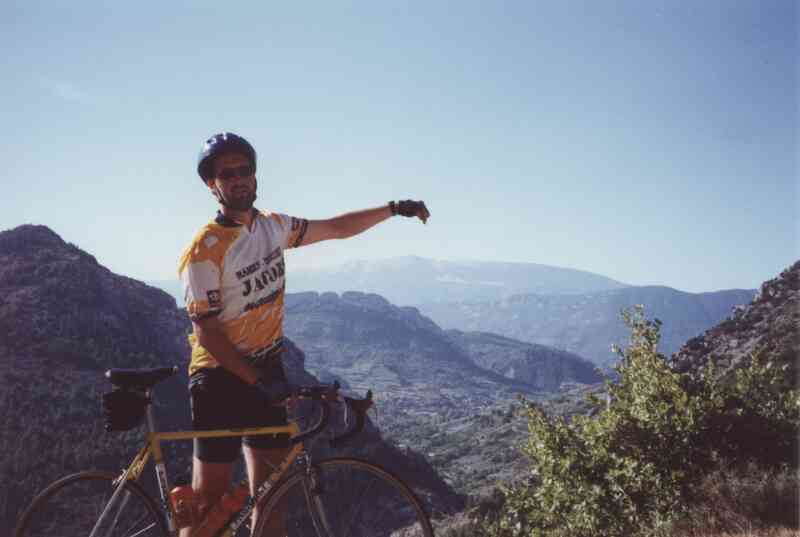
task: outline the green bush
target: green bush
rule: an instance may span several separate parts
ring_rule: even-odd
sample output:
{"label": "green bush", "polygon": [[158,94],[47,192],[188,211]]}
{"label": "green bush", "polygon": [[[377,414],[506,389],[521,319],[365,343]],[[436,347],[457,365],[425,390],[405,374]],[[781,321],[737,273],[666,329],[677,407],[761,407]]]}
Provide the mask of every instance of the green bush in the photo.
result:
{"label": "green bush", "polygon": [[641,306],[622,314],[632,333],[629,348],[617,351],[621,358],[616,368],[618,381],[607,384],[609,401],[594,400],[598,413],[593,417],[579,416],[570,421],[549,417],[538,405],[523,400],[530,435],[521,450],[529,457],[531,473],[528,480],[505,489],[505,501],[501,513],[483,528],[484,533],[497,536],[576,537],[587,536],[641,536],[663,531],[688,513],[690,506],[701,500],[703,478],[723,464],[753,462],[765,467],[796,466],[797,439],[800,428],[800,392],[787,388],[786,371],[758,355],[733,374],[722,376],[715,372],[713,362],[697,374],[677,373],[657,351],[661,322],[646,320]]}

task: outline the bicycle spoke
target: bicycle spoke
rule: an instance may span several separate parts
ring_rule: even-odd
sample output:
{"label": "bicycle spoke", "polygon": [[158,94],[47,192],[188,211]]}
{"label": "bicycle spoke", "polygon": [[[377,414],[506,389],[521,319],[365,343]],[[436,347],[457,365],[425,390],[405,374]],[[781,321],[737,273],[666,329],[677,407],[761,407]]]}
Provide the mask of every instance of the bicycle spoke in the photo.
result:
{"label": "bicycle spoke", "polygon": [[[116,511],[113,521],[109,528],[107,532],[107,537],[112,537],[113,531],[116,527],[119,521],[130,498],[131,493],[123,490],[120,500],[120,504]],[[110,509],[110,506],[107,507]]]}
{"label": "bicycle spoke", "polygon": [[152,529],[156,527],[156,523],[151,523],[151,524],[147,526],[143,529],[135,533],[128,536],[126,537],[137,537]]}
{"label": "bicycle spoke", "polygon": [[[298,472],[281,484],[267,500],[264,512],[269,512],[279,506],[287,504],[285,532],[291,537],[397,537],[401,535],[411,537],[432,537],[432,531],[426,513],[411,491],[395,477],[379,467],[363,461],[343,458],[323,461],[315,465],[315,483],[304,473]],[[260,522],[253,535],[259,537],[267,537],[266,523]]]}
{"label": "bicycle spoke", "polygon": [[359,496],[360,499],[358,503],[353,509],[353,513],[349,522],[345,527],[345,531],[343,535],[349,535],[354,521],[357,515],[359,514],[361,505],[365,496],[366,491],[372,489],[376,481],[371,481]]}
{"label": "bicycle spoke", "polygon": [[147,514],[143,514],[132,524],[130,526],[123,534],[124,536],[129,537],[135,537],[147,531],[156,525],[153,523],[141,530],[135,533],[131,534],[130,533],[136,527],[143,522],[144,522],[147,517]]}
{"label": "bicycle spoke", "polygon": [[[117,476],[100,472],[83,472],[60,480],[43,491],[34,501],[21,518],[16,537],[42,537],[54,535],[61,537],[87,537],[100,522],[96,535],[104,537],[118,537],[165,536],[165,531],[162,515],[153,501],[135,483],[127,483],[113,505],[108,505],[115,489],[114,482]],[[105,510],[105,518],[99,519]]]}

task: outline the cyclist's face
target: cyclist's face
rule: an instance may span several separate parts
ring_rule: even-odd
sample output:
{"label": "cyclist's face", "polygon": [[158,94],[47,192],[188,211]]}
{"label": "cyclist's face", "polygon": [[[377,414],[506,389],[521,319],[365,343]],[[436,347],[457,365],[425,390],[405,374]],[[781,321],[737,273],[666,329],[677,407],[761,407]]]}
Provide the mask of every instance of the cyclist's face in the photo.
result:
{"label": "cyclist's face", "polygon": [[231,153],[233,154],[224,154],[214,159],[214,178],[207,183],[217,197],[221,194],[231,208],[239,210],[247,210],[251,208],[256,196],[256,179],[254,173],[241,173],[244,168],[250,167],[250,160],[242,154]]}

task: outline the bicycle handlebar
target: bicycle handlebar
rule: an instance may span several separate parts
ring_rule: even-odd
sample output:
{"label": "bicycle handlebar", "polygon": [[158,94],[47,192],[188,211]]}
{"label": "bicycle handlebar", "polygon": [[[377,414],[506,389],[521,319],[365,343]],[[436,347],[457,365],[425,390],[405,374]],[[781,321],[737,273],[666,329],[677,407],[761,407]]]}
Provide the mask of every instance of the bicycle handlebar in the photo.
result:
{"label": "bicycle handlebar", "polygon": [[365,421],[366,412],[373,405],[372,395],[372,391],[368,390],[365,399],[356,399],[348,397],[344,397],[345,403],[352,408],[356,416],[356,425],[352,430],[330,440],[330,446],[334,448],[338,447],[360,433],[363,429]]}
{"label": "bicycle handlebar", "polygon": [[[301,387],[293,390],[288,400],[295,398],[304,398],[322,402],[322,415],[316,425],[309,430],[291,438],[290,443],[294,445],[314,436],[323,430],[328,424],[330,413],[330,404],[338,400],[340,384],[335,382],[331,385]],[[363,430],[367,410],[373,405],[373,395],[370,389],[362,400],[344,396],[344,403],[352,409],[356,416],[356,426],[351,430],[330,440],[331,447],[337,447],[357,435]]]}

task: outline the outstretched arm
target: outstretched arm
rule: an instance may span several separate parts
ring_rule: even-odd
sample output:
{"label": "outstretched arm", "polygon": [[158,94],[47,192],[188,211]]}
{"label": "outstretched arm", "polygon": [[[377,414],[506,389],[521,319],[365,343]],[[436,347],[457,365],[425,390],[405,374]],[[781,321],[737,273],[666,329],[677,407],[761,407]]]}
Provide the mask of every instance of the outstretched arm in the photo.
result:
{"label": "outstretched arm", "polygon": [[307,245],[326,240],[348,238],[361,233],[394,215],[398,214],[409,217],[418,217],[424,224],[431,215],[425,206],[424,202],[411,200],[388,204],[375,208],[351,212],[326,220],[316,220],[310,221],[301,245]]}

